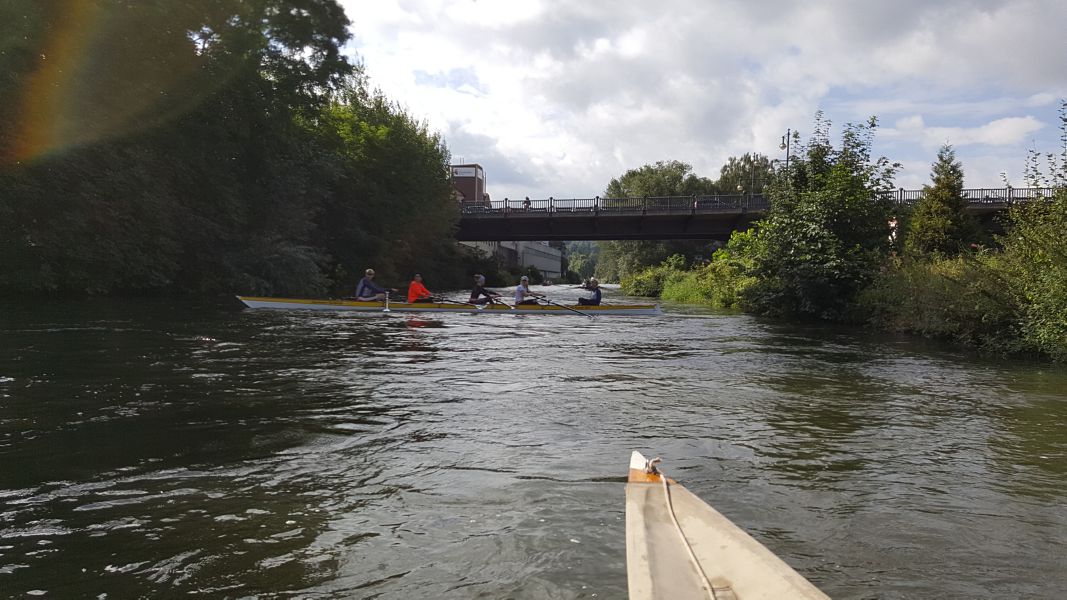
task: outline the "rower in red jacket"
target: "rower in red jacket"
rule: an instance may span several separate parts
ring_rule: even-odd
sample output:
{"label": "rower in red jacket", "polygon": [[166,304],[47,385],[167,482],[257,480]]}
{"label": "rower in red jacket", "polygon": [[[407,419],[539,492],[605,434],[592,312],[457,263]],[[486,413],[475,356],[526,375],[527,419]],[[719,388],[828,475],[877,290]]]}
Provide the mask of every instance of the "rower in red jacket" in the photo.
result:
{"label": "rower in red jacket", "polygon": [[416,273],[413,278],[409,286],[407,299],[408,303],[426,302],[432,302],[433,300],[431,293],[422,282],[423,280],[421,274]]}

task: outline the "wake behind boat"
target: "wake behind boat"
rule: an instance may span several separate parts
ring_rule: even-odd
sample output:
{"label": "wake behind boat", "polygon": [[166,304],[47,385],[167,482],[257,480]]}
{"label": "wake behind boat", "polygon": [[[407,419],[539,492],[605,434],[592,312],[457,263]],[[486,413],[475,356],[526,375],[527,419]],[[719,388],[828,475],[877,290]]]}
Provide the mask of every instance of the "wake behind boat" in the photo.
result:
{"label": "wake behind boat", "polygon": [[444,313],[530,314],[547,315],[574,315],[584,313],[588,315],[658,315],[663,314],[658,305],[602,305],[594,306],[580,305],[572,307],[561,305],[537,305],[525,304],[513,307],[500,303],[480,305],[452,302],[419,302],[415,303],[319,299],[309,299],[236,296],[244,305],[253,309],[314,310],[349,311],[371,313],[379,312]]}
{"label": "wake behind boat", "polygon": [[626,537],[629,598],[633,600],[778,600],[782,599],[829,600],[827,596],[768,549],[710,506],[676,482],[662,475],[651,461],[635,451],[631,456],[626,494]]}

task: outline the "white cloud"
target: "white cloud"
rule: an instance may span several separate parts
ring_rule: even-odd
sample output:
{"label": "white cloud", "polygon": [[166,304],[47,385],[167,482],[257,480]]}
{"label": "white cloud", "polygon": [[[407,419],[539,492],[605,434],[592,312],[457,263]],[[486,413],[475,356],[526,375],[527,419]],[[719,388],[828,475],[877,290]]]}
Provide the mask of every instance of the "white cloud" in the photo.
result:
{"label": "white cloud", "polygon": [[951,141],[975,185],[998,183],[998,172],[1021,164],[1030,141],[1056,140],[1051,126],[1058,98],[1067,97],[1067,59],[1060,30],[1067,17],[1067,3],[1057,0],[948,0],[934,4],[919,0],[857,2],[833,0],[818,3],[662,0],[656,3],[538,1],[517,3],[479,0],[383,0],[372,4],[342,0],[353,22],[353,49],[364,60],[371,82],[443,133],[454,155],[486,166],[492,196],[591,196],[601,193],[611,178],[646,163],[668,159],[687,160],[703,175],[714,177],[727,157],[753,151],[779,156],[778,144],[787,127],[809,131],[813,113],[822,107],[833,121],[862,120],[872,113],[895,125],[879,134],[878,148],[895,160],[924,165],[923,179],[939,145]]}
{"label": "white cloud", "polygon": [[1048,92],[1042,92],[1033,95],[1026,99],[1025,104],[1028,107],[1038,107],[1047,106],[1053,104],[1057,99],[1056,95]]}
{"label": "white cloud", "polygon": [[1028,136],[1042,129],[1044,125],[1033,116],[1003,118],[994,120],[977,127],[926,127],[922,115],[914,115],[897,120],[895,129],[883,130],[882,134],[891,139],[915,143],[928,150],[948,144],[958,147],[973,145],[998,146],[1015,146],[1029,139]]}

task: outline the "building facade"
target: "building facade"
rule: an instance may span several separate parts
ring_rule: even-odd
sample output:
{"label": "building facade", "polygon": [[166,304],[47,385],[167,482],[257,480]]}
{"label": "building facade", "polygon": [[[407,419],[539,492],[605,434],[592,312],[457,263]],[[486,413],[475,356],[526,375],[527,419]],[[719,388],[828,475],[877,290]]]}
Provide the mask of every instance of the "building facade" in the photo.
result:
{"label": "building facade", "polygon": [[[485,241],[458,242],[477,250],[488,256],[498,256],[507,267],[535,267],[548,279],[560,279],[562,275],[562,247],[550,246],[548,242],[512,241],[495,242]],[[463,164],[450,166],[452,180],[458,202],[465,205],[478,204],[492,209],[492,202],[486,190],[486,179],[484,170],[479,164]]]}
{"label": "building facade", "polygon": [[485,170],[478,164],[463,164],[461,165],[451,165],[450,169],[453,186],[456,192],[457,200],[464,204],[479,204],[488,206],[490,202],[489,196],[486,192]]}

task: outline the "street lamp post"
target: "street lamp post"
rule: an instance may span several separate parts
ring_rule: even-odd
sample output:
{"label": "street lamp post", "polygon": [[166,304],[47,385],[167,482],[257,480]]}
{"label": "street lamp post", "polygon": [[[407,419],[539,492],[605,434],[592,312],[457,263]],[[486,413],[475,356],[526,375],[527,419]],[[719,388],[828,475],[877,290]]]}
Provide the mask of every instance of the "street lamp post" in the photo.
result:
{"label": "street lamp post", "polygon": [[790,157],[791,135],[791,128],[787,128],[787,133],[782,138],[780,146],[780,150],[786,150],[785,168],[788,169]]}

